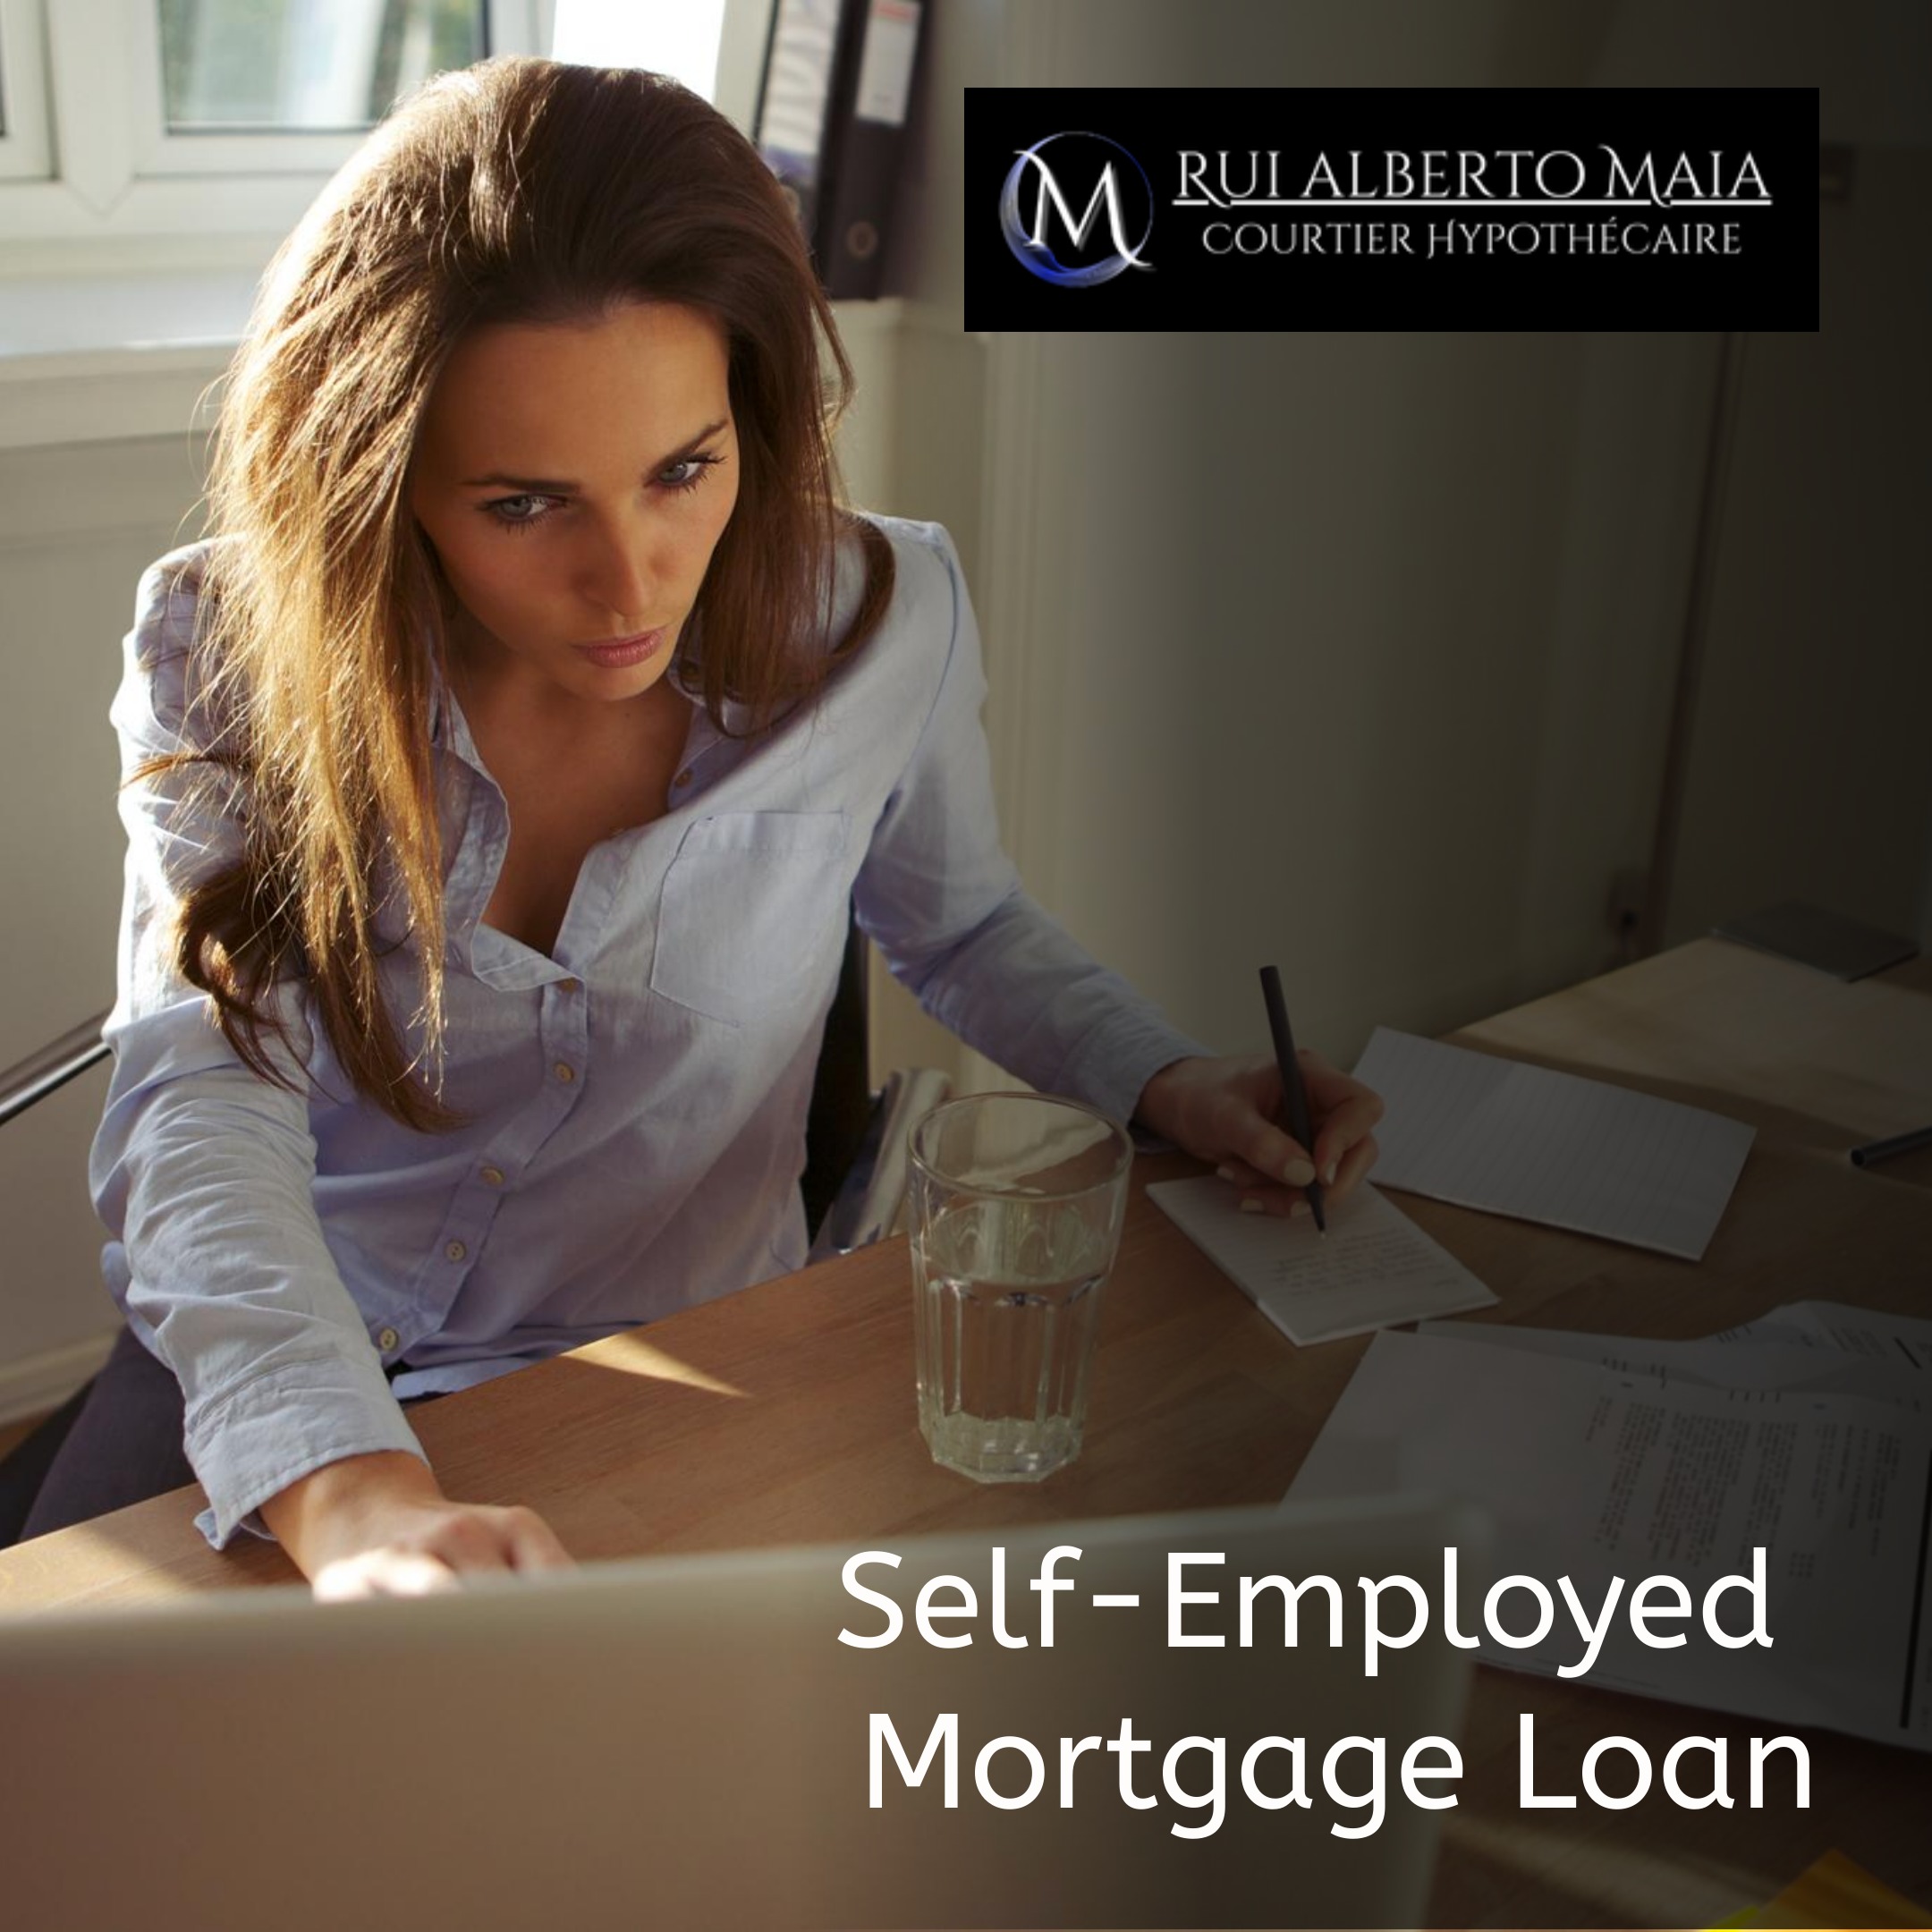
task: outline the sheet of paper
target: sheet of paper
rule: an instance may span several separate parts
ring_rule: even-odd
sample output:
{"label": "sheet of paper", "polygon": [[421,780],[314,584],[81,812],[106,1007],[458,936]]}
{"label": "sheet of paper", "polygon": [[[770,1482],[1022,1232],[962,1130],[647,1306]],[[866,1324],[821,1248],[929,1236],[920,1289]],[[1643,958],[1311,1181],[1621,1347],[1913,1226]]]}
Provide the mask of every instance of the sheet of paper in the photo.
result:
{"label": "sheet of paper", "polygon": [[[1557,1589],[1563,1576],[1594,1615],[1619,1575],[1628,1590],[1653,1573],[1679,1577],[1696,1606],[1718,1577],[1749,1572],[1752,1546],[1766,1547],[1768,1648],[1720,1648],[1692,1614],[1684,1647],[1662,1651],[1641,1645],[1621,1613],[1583,1682],[1791,1724],[1817,1724],[1887,1742],[1932,1750],[1932,1623],[1917,1608],[1928,1583],[1927,1504],[1932,1472],[1932,1417],[1890,1402],[1842,1394],[1710,1387],[1623,1371],[1543,1351],[1424,1335],[1380,1335],[1372,1343],[1288,1494],[1292,1502],[1418,1489],[1465,1496],[1488,1510],[1497,1527],[1495,1573],[1533,1575],[1551,1589],[1558,1612],[1550,1634],[1532,1648],[1512,1650],[1483,1637],[1480,1653],[1489,1663],[1546,1674],[1580,1662],[1586,1648]],[[1463,1605],[1466,1625],[1479,1622],[1479,1605]]]}
{"label": "sheet of paper", "polygon": [[1306,1216],[1291,1220],[1239,1211],[1237,1191],[1214,1176],[1150,1184],[1147,1193],[1291,1340],[1300,1344],[1335,1339],[1428,1316],[1462,1312],[1495,1303],[1496,1296],[1373,1188],[1365,1185],[1329,1209],[1326,1236]]}
{"label": "sheet of paper", "polygon": [[1698,1259],[1702,1256],[1732,1192],[1756,1131],[1746,1124],[1655,1097],[1378,1028],[1355,1072],[1386,1102],[1376,1179],[1382,1185]]}
{"label": "sheet of paper", "polygon": [[1932,1414],[1932,1381],[1905,1362],[1795,1343],[1775,1330],[1766,1332],[1775,1339],[1750,1339],[1735,1330],[1724,1336],[1684,1340],[1657,1340],[1495,1324],[1433,1320],[1420,1325],[1418,1333],[1450,1340],[1558,1354],[1629,1372],[1740,1390],[1836,1393],[1868,1396]]}
{"label": "sheet of paper", "polygon": [[1727,1342],[1775,1340],[1790,1345],[1836,1352],[1902,1364],[1919,1373],[1932,1375],[1932,1321],[1823,1301],[1809,1301],[1781,1306],[1758,1320],[1724,1333],[1717,1340]]}

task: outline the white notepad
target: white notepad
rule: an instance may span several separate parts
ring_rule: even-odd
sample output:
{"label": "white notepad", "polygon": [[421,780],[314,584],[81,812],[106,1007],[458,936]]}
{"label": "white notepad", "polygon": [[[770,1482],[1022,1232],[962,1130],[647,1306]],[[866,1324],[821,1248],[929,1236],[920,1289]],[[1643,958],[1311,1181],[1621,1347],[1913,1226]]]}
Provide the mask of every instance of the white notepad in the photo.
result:
{"label": "white notepad", "polygon": [[1391,1203],[1366,1185],[1327,1210],[1328,1228],[1325,1236],[1308,1216],[1291,1220],[1240,1211],[1238,1190],[1214,1176],[1149,1184],[1147,1193],[1291,1340],[1301,1345],[1346,1336],[1423,1318],[1461,1312],[1496,1303],[1496,1296]]}
{"label": "white notepad", "polygon": [[1721,1115],[1607,1084],[1377,1028],[1355,1072],[1386,1102],[1375,1176],[1380,1185],[1653,1249],[1693,1260],[1701,1258],[1734,1187],[1756,1130]]}

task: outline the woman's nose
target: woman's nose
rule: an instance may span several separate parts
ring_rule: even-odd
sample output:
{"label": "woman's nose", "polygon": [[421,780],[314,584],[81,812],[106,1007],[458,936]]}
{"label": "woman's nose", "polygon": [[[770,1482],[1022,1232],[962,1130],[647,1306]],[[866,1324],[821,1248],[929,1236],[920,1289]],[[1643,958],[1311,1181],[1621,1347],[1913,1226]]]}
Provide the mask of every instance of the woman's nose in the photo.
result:
{"label": "woman's nose", "polygon": [[633,522],[619,520],[601,526],[582,574],[582,589],[592,603],[614,621],[613,635],[630,635],[650,627],[659,615],[656,608],[658,573],[653,566],[648,534]]}

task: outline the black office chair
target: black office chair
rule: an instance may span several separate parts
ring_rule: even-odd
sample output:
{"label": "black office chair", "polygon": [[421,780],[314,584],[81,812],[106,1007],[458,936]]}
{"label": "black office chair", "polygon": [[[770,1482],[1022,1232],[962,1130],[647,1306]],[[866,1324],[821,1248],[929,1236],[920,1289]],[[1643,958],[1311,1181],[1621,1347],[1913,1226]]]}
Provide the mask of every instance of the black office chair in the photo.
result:
{"label": "black office chair", "polygon": [[806,1129],[807,1159],[800,1185],[809,1227],[815,1238],[862,1146],[875,1102],[869,1073],[867,943],[854,919],[850,921],[838,983],[827,1017],[809,1102]]}
{"label": "black office chair", "polygon": [[[949,1082],[934,1069],[896,1070],[876,1092],[869,1079],[867,943],[855,920],[851,921],[835,996],[828,1014],[806,1123],[807,1158],[800,1186],[813,1241],[808,1262],[815,1263],[871,1243],[895,1230],[906,1191],[905,1139],[914,1121],[949,1095]],[[110,1055],[100,1031],[108,1015],[103,1012],[0,1075],[0,1126],[13,1119]],[[48,1470],[93,1387],[91,1379],[0,1462],[0,1547],[17,1537]]]}

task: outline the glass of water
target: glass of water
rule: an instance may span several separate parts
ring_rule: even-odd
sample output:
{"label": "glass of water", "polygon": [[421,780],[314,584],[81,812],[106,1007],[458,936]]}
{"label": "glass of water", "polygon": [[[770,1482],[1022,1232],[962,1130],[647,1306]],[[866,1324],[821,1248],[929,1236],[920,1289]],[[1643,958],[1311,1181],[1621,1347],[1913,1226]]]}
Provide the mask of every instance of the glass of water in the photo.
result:
{"label": "glass of water", "polygon": [[981,1481],[1038,1480],[1073,1460],[1080,1447],[1101,1285],[1114,1265],[1133,1148],[1124,1130],[1106,1116],[1075,1102],[1034,1094],[991,1093],[955,1099],[928,1114],[911,1136],[911,1240],[914,1281],[918,1401],[920,1427],[936,1462]]}

